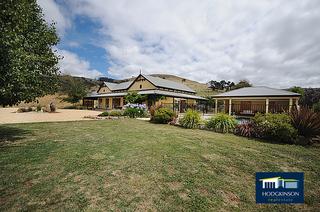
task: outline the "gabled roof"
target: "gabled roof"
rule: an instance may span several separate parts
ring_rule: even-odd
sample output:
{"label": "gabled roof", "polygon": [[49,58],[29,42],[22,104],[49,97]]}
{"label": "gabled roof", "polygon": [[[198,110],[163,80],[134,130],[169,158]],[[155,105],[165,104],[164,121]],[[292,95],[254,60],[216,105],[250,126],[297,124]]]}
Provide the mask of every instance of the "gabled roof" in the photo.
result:
{"label": "gabled roof", "polygon": [[196,92],[187,86],[181,83],[179,83],[172,81],[163,79],[158,77],[154,77],[149,75],[141,75],[153,84],[158,87],[174,89],[174,90],[178,90],[190,92],[194,93]]}
{"label": "gabled roof", "polygon": [[104,85],[108,87],[111,90],[121,90],[128,89],[129,87],[132,83],[132,81],[130,81],[126,82],[118,83],[104,82]]}
{"label": "gabled roof", "polygon": [[228,97],[282,97],[280,96],[287,97],[297,97],[301,96],[300,94],[284,90],[280,89],[276,89],[262,86],[258,86],[256,87],[248,87],[242,88],[219,94],[212,96],[215,97],[221,97],[219,98]]}
{"label": "gabled roof", "polygon": [[[142,74],[137,77],[136,78],[136,79],[140,76],[144,77],[146,79],[155,86],[158,87],[166,88],[176,90],[185,91],[194,93],[196,92],[187,86],[181,83],[178,83],[173,81],[167,80],[157,77],[155,77],[147,75],[142,75]],[[125,90],[129,88],[134,82],[135,80],[126,82],[120,83],[118,83],[104,82],[104,85],[108,87],[109,89],[113,91],[116,90]]]}

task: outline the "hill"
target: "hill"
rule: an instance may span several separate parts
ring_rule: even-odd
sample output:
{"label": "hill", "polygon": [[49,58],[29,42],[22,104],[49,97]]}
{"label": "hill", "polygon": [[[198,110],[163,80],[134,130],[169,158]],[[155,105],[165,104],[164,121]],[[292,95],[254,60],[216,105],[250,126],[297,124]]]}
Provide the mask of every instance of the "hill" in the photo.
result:
{"label": "hill", "polygon": [[[96,91],[99,87],[100,84],[104,81],[114,82],[117,83],[132,80],[133,78],[124,79],[122,80],[118,80],[110,78],[103,78],[99,80],[91,79],[83,77],[79,77],[67,75],[61,75],[60,78],[60,86],[59,90],[56,94],[52,95],[47,95],[43,97],[38,98],[37,101],[29,103],[21,103],[17,106],[21,107],[30,106],[35,106],[39,105],[44,106],[49,104],[54,101],[58,108],[61,108],[72,105],[61,100],[65,97],[63,90],[64,85],[69,82],[70,79],[76,79],[84,83],[90,92]],[[173,75],[163,74],[151,74],[151,76],[159,77],[164,79],[169,80],[176,82],[185,84],[197,92],[197,95],[202,96],[207,96],[212,95],[217,93],[208,88],[206,84],[198,82],[177,76]]]}
{"label": "hill", "polygon": [[73,79],[79,80],[81,82],[87,87],[89,92],[95,91],[98,89],[100,82],[94,79],[85,78],[83,77],[79,77],[67,75],[63,75],[59,77],[60,79],[60,85],[58,89],[58,92],[52,95],[48,95],[41,97],[37,98],[37,100],[33,102],[27,103],[22,102],[17,106],[20,107],[24,107],[28,106],[35,107],[38,105],[45,106],[49,105],[52,102],[54,102],[58,108],[63,108],[69,106],[73,105],[72,104],[61,100],[66,97],[67,97],[64,92],[63,89],[64,88],[66,83]]}
{"label": "hill", "polygon": [[[212,90],[208,88],[206,84],[191,80],[181,77],[175,75],[163,74],[149,74],[152,76],[157,77],[168,80],[184,84],[196,91],[197,95],[206,97],[212,95],[217,94],[217,92]],[[125,79],[121,80],[117,80],[108,78],[106,78],[109,82],[113,82],[117,83],[129,81],[134,79],[136,77],[133,77]]]}
{"label": "hill", "polygon": [[196,91],[198,96],[208,96],[216,94],[218,92],[212,91],[212,90],[208,88],[206,84],[191,80],[177,76],[173,75],[163,74],[151,74],[151,76],[153,76],[173,81],[184,84]]}

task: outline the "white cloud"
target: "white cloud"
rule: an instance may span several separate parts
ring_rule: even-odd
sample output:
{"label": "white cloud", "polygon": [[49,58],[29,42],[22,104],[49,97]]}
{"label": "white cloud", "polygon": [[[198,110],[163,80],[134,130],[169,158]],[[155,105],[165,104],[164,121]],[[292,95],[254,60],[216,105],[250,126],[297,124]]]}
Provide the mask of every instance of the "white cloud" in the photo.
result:
{"label": "white cloud", "polygon": [[236,81],[245,78],[257,85],[268,85],[274,87],[286,87],[296,85],[307,87],[312,86],[320,86],[320,30],[318,26],[320,22],[320,2],[294,0],[289,2],[284,0],[263,1],[239,0],[235,1],[215,0],[189,0],[184,1],[164,0],[160,1],[130,0],[80,0],[78,1],[70,1],[69,5],[74,14],[85,15],[99,20],[104,28],[100,29],[105,35],[105,42],[103,46],[110,55],[111,63],[109,73],[117,77],[128,77],[138,74],[140,68],[146,73],[162,73],[175,74],[204,82],[212,79],[216,80],[223,79]]}
{"label": "white cloud", "polygon": [[49,23],[55,22],[56,24],[57,29],[58,33],[62,36],[65,32],[67,28],[71,27],[71,21],[69,17],[64,13],[66,13],[61,6],[60,6],[53,0],[38,0],[38,4],[40,5],[43,10],[45,20]]}
{"label": "white cloud", "polygon": [[59,61],[60,71],[64,74],[75,76],[91,78],[96,78],[103,75],[102,73],[95,69],[90,68],[90,63],[87,61],[82,59],[76,54],[69,51],[63,50],[59,50],[58,48],[58,54],[64,57],[63,58],[63,59]]}
{"label": "white cloud", "polygon": [[[92,69],[89,62],[85,60],[80,58],[77,54],[66,50],[61,49],[57,49],[59,55],[63,56],[63,59],[59,63],[61,73],[75,76],[93,78],[97,77],[102,76],[102,73],[95,69]],[[44,14],[45,20],[49,23],[56,22],[56,25],[58,33],[62,37],[71,26],[71,15],[66,12],[64,8],[53,0],[38,0],[39,5],[42,7]],[[75,41],[70,41],[66,44],[71,47],[78,47],[81,45]]]}

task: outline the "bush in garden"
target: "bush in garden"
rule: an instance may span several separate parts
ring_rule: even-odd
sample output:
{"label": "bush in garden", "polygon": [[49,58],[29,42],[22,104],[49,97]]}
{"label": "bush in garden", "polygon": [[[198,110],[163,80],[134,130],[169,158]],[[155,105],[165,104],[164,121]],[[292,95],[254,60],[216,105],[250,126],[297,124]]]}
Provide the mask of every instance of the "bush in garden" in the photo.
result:
{"label": "bush in garden", "polygon": [[303,136],[306,140],[306,144],[311,144],[312,138],[317,137],[315,136],[320,136],[320,113],[315,112],[307,107],[303,107],[299,109],[301,110],[292,110],[290,114],[291,118],[292,124],[297,130],[299,136]]}
{"label": "bush in garden", "polygon": [[218,113],[212,117],[206,122],[206,126],[208,129],[223,133],[233,132],[234,128],[235,128],[236,122],[235,118],[227,114],[222,113]]}
{"label": "bush in garden", "polygon": [[247,123],[238,124],[235,128],[234,134],[242,136],[247,137],[255,137],[256,135],[256,129],[254,123],[250,122],[245,122]]}
{"label": "bush in garden", "polygon": [[55,103],[51,102],[49,106],[50,110],[50,112],[56,112],[56,108],[57,110]]}
{"label": "bush in garden", "polygon": [[149,110],[150,114],[150,118],[151,116],[150,120],[152,120],[154,116],[156,108],[153,106],[151,106]]}
{"label": "bush in garden", "polygon": [[181,120],[179,120],[180,125],[184,127],[185,128],[194,128],[198,127],[201,121],[201,117],[199,113],[197,111],[190,109],[189,108]]}
{"label": "bush in garden", "polygon": [[106,110],[105,112],[103,112],[97,116],[103,117],[108,116],[109,116],[109,114]]}
{"label": "bush in garden", "polygon": [[168,108],[161,107],[157,109],[156,109],[154,113],[154,115],[151,121],[157,123],[163,124],[167,124],[173,120],[175,118],[176,114],[172,110]]}
{"label": "bush in garden", "polygon": [[314,112],[316,112],[320,113],[320,101],[317,103],[313,104],[313,108]]}
{"label": "bush in garden", "polygon": [[282,142],[289,143],[294,143],[297,137],[297,130],[292,126],[291,122],[291,118],[289,115],[282,113],[284,114],[271,114],[273,113],[265,114],[257,113],[252,119],[253,122],[255,126],[256,137],[258,137],[270,139]]}
{"label": "bush in garden", "polygon": [[136,108],[126,108],[124,112],[124,116],[129,116],[130,118],[143,117],[145,113],[144,110],[143,110]]}
{"label": "bush in garden", "polygon": [[129,103],[124,106],[125,109],[124,114],[125,116],[129,116],[131,118],[141,117],[145,117],[146,115],[146,105],[144,104],[131,104]]}
{"label": "bush in garden", "polygon": [[118,117],[123,115],[122,111],[118,110],[113,110],[109,112],[109,116],[117,116]]}
{"label": "bush in garden", "polygon": [[36,111],[40,112],[38,111],[41,111],[42,108],[41,105],[37,105],[36,110]]}

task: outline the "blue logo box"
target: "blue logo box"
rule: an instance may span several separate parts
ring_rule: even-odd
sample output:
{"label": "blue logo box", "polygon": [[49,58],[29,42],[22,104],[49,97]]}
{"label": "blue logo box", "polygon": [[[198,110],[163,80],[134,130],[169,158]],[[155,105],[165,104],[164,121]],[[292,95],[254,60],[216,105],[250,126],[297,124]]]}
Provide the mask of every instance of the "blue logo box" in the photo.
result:
{"label": "blue logo box", "polygon": [[304,172],[256,172],[256,203],[282,204],[304,203]]}

